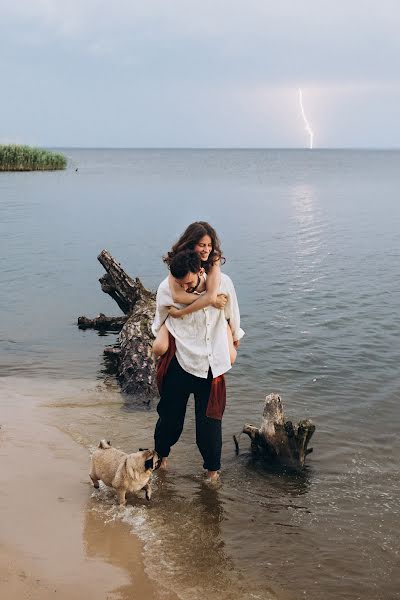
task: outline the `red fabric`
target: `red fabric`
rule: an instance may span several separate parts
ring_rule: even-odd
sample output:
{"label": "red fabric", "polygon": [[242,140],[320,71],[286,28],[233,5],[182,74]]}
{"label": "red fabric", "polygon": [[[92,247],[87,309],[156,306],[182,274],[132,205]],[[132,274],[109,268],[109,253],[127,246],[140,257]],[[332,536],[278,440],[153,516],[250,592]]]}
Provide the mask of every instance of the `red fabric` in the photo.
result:
{"label": "red fabric", "polygon": [[[226,406],[226,387],[224,375],[220,375],[212,380],[209,400],[207,405],[206,416],[210,418],[221,420]],[[161,395],[163,382],[172,359],[176,352],[176,346],[175,339],[169,331],[169,346],[167,351],[159,360],[157,364],[157,372],[156,379],[159,392]]]}
{"label": "red fabric", "polygon": [[162,390],[163,382],[171,361],[174,356],[176,351],[176,347],[175,338],[168,331],[169,343],[168,350],[159,360],[157,364],[157,371],[156,378],[158,390],[161,395]]}
{"label": "red fabric", "polygon": [[226,388],[225,379],[224,375],[220,375],[212,380],[211,390],[209,400],[207,405],[206,416],[210,418],[221,420],[225,409],[226,403]]}

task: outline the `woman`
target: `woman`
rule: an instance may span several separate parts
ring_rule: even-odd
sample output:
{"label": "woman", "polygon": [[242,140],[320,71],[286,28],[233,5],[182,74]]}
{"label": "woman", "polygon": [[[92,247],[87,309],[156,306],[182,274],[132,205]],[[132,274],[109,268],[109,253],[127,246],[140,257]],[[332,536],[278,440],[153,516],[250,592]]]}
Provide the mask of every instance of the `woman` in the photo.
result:
{"label": "woman", "polygon": [[[188,293],[183,290],[173,277],[169,273],[169,284],[174,302],[185,305],[185,308],[179,309],[173,306],[169,310],[169,315],[174,318],[180,318],[211,305],[219,309],[225,306],[227,299],[224,295],[218,295],[218,290],[220,286],[220,267],[225,261],[221,251],[219,238],[213,227],[207,222],[200,221],[190,224],[176,243],[163,259],[165,263],[169,266],[175,255],[182,250],[194,250],[200,257],[204,270],[207,275],[206,284],[206,292],[200,296],[196,292]],[[167,352],[169,341],[167,328],[164,324],[160,329],[153,344],[153,351],[156,356],[161,356]],[[235,362],[237,354],[236,348],[238,344],[233,342],[232,332],[228,324],[227,331],[230,352],[231,364]]]}

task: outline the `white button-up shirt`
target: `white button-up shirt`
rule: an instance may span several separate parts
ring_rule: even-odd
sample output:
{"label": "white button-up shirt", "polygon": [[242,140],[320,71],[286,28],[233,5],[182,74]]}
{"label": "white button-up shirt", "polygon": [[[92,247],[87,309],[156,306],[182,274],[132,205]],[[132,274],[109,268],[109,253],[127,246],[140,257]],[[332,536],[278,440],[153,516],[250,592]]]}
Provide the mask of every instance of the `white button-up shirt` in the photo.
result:
{"label": "white button-up shirt", "polygon": [[151,329],[156,336],[164,321],[168,330],[176,340],[176,357],[181,367],[187,372],[197,377],[207,378],[210,366],[214,378],[228,371],[231,367],[227,330],[227,319],[231,327],[234,341],[239,340],[243,337],[244,333],[240,326],[240,314],[235,290],[231,279],[225,274],[221,272],[221,281],[218,293],[223,293],[227,295],[228,299],[224,309],[217,309],[212,306],[207,307],[180,318],[173,318],[168,315],[168,307],[172,305],[185,307],[174,302],[167,277],[159,286],[156,299],[156,315]]}

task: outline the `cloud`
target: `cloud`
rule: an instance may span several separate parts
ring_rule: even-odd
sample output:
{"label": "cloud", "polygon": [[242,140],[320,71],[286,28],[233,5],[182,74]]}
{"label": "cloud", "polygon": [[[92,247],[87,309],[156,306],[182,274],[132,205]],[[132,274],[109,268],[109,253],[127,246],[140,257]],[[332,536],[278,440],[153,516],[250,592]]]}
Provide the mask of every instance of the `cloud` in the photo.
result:
{"label": "cloud", "polygon": [[[394,123],[389,129],[392,140],[400,138],[398,112],[399,86],[397,62],[400,51],[400,6],[392,0],[351,0],[337,4],[330,0],[246,0],[204,0],[201,4],[192,0],[150,0],[140,3],[135,0],[115,0],[112,4],[101,0],[20,0],[16,2],[0,0],[2,18],[0,24],[0,61],[4,94],[0,98],[0,110],[9,116],[9,137],[28,135],[54,143],[119,145],[301,145],[305,135],[298,111],[297,88],[302,86],[309,116],[316,130],[316,141],[328,145],[344,138],[351,140],[351,111],[360,103],[358,135],[365,139],[361,123],[367,123],[372,137],[384,135],[374,119],[383,103],[391,108],[386,118]],[[63,120],[73,119],[70,128]]]}
{"label": "cloud", "polygon": [[400,52],[400,11],[397,2],[385,0],[378,3],[365,0],[350,0],[346,5],[325,0],[282,0],[278,3],[259,0],[236,1],[216,0],[199,3],[188,0],[138,2],[126,0],[116,0],[112,3],[96,0],[71,0],[67,3],[48,0],[22,0],[13,3],[9,2],[3,18],[3,30],[7,21],[13,25],[9,43],[14,46],[20,43],[57,47],[68,49],[72,55],[105,57],[135,68],[140,76],[151,70],[161,76],[201,80],[258,81],[284,82],[297,79],[310,84],[314,81],[393,80],[398,76],[395,61]]}

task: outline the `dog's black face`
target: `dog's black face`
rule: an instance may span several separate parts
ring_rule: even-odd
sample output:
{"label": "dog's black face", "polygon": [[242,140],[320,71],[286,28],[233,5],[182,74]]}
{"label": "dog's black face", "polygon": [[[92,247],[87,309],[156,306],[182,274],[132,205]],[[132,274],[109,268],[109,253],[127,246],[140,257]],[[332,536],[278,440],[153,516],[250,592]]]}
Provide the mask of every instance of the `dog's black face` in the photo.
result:
{"label": "dog's black face", "polygon": [[161,461],[158,456],[156,452],[154,452],[153,456],[145,461],[145,470],[149,470],[149,469],[153,470],[157,469],[160,465]]}
{"label": "dog's black face", "polygon": [[145,470],[152,469],[153,469],[153,460],[152,458],[145,461]]}

